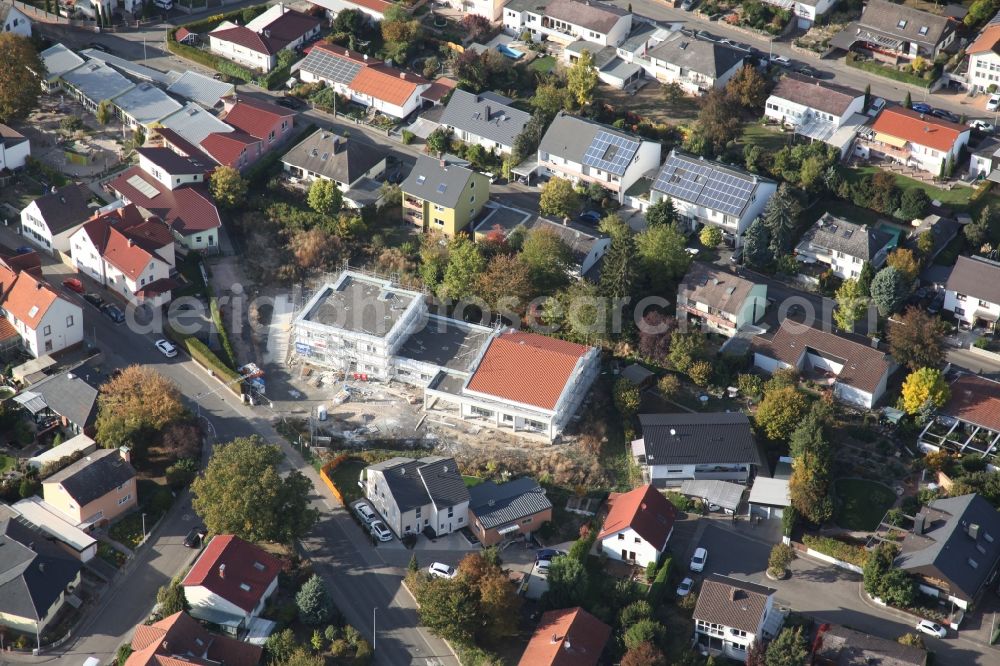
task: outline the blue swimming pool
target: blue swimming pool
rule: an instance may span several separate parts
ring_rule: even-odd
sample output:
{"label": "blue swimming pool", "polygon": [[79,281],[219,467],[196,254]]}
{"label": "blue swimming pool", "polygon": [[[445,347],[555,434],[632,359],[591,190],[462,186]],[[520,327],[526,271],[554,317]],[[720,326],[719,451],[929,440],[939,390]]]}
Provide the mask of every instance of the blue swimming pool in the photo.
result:
{"label": "blue swimming pool", "polygon": [[524,57],[524,53],[508,46],[504,44],[500,44],[496,46],[497,51],[498,51],[505,56],[512,59],[517,60]]}

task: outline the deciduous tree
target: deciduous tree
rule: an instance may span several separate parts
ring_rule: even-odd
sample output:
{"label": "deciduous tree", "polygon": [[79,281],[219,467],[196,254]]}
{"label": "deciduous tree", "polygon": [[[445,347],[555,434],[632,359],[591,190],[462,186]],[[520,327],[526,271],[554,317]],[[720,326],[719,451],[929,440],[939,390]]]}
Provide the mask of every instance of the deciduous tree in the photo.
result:
{"label": "deciduous tree", "polygon": [[691,262],[691,256],[685,251],[686,239],[674,224],[654,224],[635,236],[635,248],[638,255],[640,272],[639,278],[648,293],[662,294],[671,289],[676,292],[675,282],[687,272]]}
{"label": "deciduous tree", "polygon": [[475,294],[474,290],[480,276],[486,268],[486,263],[478,246],[463,236],[458,236],[450,242],[448,263],[445,270],[443,280],[438,292],[439,297],[457,300],[465,299]]}
{"label": "deciduous tree", "polygon": [[100,102],[95,112],[95,119],[102,125],[107,125],[113,117],[113,108],[110,100],[105,99]]}
{"label": "deciduous tree", "polygon": [[584,564],[578,559],[571,557],[556,557],[551,562],[548,577],[549,587],[544,600],[546,605],[550,608],[564,608],[582,605],[585,600],[589,584],[589,576]]}
{"label": "deciduous tree", "polygon": [[214,171],[210,179],[210,187],[212,195],[217,203],[224,208],[233,209],[243,204],[247,191],[247,184],[237,169],[229,166],[221,166]]}
{"label": "deciduous tree", "polygon": [[525,236],[519,257],[521,261],[528,269],[534,293],[550,294],[569,282],[568,270],[573,260],[571,249],[554,230],[544,227],[535,227]]}
{"label": "deciduous tree", "polygon": [[104,384],[98,397],[97,438],[105,448],[115,448],[125,445],[131,446],[135,452],[141,453],[151,437],[170,424],[181,420],[185,413],[177,386],[150,367],[137,365],[127,367],[120,375]]}
{"label": "deciduous tree", "polygon": [[343,205],[343,196],[335,182],[324,179],[315,179],[311,185],[308,194],[308,204],[316,213],[327,216],[332,216],[337,214],[341,209]]}
{"label": "deciduous tree", "polygon": [[662,651],[650,642],[645,641],[635,645],[624,654],[619,666],[667,666],[667,661],[665,656]]}
{"label": "deciduous tree", "polygon": [[438,578],[423,582],[416,587],[416,597],[419,607],[418,611],[421,623],[437,635],[448,640],[467,643],[472,641],[476,631],[483,618],[478,616],[478,606],[474,590],[457,578],[450,579]]}
{"label": "deciduous tree", "polygon": [[162,617],[167,617],[181,611],[186,611],[190,609],[190,605],[187,600],[180,579],[174,579],[169,583],[160,587],[156,596],[157,602],[159,606],[159,612]]}
{"label": "deciduous tree", "polygon": [[702,245],[708,248],[714,248],[720,245],[723,240],[723,233],[719,227],[712,225],[705,225],[699,233],[699,239]]}
{"label": "deciduous tree", "polygon": [[660,311],[654,309],[644,315],[639,326],[639,350],[642,355],[656,363],[661,365],[665,363],[669,354],[671,335],[676,326],[676,320]]}
{"label": "deciduous tree", "polygon": [[627,420],[634,416],[638,412],[641,400],[641,395],[637,386],[624,377],[620,377],[614,384],[613,397],[616,408],[623,419]]}
{"label": "deciduous tree", "polygon": [[566,86],[573,100],[578,107],[584,107],[592,103],[594,92],[598,83],[598,74],[589,49],[583,49],[576,61],[567,71],[567,77]]}
{"label": "deciduous tree", "polygon": [[769,84],[756,67],[744,66],[726,83],[726,92],[744,108],[757,111],[762,110],[769,94]]}
{"label": "deciduous tree", "polygon": [[923,637],[919,634],[910,632],[900,636],[896,641],[902,645],[916,647],[922,649],[926,649]]}
{"label": "deciduous tree", "polygon": [[869,298],[858,281],[854,279],[846,279],[837,290],[835,296],[837,303],[837,308],[832,315],[838,327],[846,331],[853,332],[855,323],[864,317],[869,307]]}
{"label": "deciduous tree", "polygon": [[921,218],[926,214],[931,202],[926,192],[922,188],[913,187],[905,190],[902,194],[900,201],[900,213],[904,219],[911,220]]}
{"label": "deciduous tree", "polygon": [[790,454],[793,459],[793,468],[789,486],[790,498],[795,509],[808,520],[818,525],[822,524],[832,516],[833,507],[829,492],[832,462],[832,451],[827,438],[825,413],[822,403],[815,403],[812,408],[797,425],[791,435],[789,444]]}
{"label": "deciduous tree", "polygon": [[895,361],[914,370],[923,367],[939,367],[944,359],[944,336],[946,332],[946,326],[938,317],[927,313],[919,307],[911,306],[895,321],[888,328],[888,341],[891,353]]}
{"label": "deciduous tree", "polygon": [[712,90],[703,99],[703,103],[698,115],[697,124],[695,132],[705,140],[714,154],[719,154],[725,149],[727,142],[737,139],[742,131],[743,125],[738,104],[722,90]]}
{"label": "deciduous tree", "polygon": [[497,254],[490,259],[483,273],[479,275],[475,293],[496,311],[500,309],[511,310],[517,314],[523,313],[526,304],[534,293],[531,271],[528,265],[517,255]]}
{"label": "deciduous tree", "polygon": [[706,353],[704,337],[700,333],[693,331],[684,332],[680,331],[674,331],[671,336],[670,350],[668,357],[672,366],[679,371],[686,373],[695,362],[703,360]]}
{"label": "deciduous tree", "polygon": [[557,177],[553,177],[542,186],[539,203],[540,210],[543,214],[555,216],[561,218],[570,218],[578,211],[581,205],[580,197],[570,181]]}
{"label": "deciduous tree", "polygon": [[875,548],[869,551],[863,571],[863,583],[865,591],[870,595],[891,604],[905,606],[911,605],[916,597],[914,581],[903,571],[895,567],[894,561],[898,553],[898,547],[894,544],[882,542]]}
{"label": "deciduous tree", "polygon": [[663,640],[666,631],[664,626],[658,621],[651,619],[644,619],[637,622],[627,629],[623,637],[623,641],[626,647],[630,650],[644,643],[651,643],[656,644]]}
{"label": "deciduous tree", "polygon": [[45,75],[45,68],[30,40],[12,33],[0,33],[0,105],[0,122],[8,123],[26,118],[30,112],[36,108],[41,93],[40,78]]}
{"label": "deciduous tree", "polygon": [[440,155],[446,153],[450,150],[452,138],[452,130],[447,127],[439,127],[429,134],[426,140],[426,144],[428,152],[435,155]]}
{"label": "deciduous tree", "polygon": [[887,258],[887,265],[896,268],[907,280],[911,282],[916,279],[921,266],[910,249],[899,248],[890,253]]}
{"label": "deciduous tree", "polygon": [[909,414],[914,415],[918,413],[927,406],[940,407],[944,405],[950,397],[950,391],[941,371],[936,368],[924,367],[911,372],[907,377],[902,386],[902,401],[904,410]]}
{"label": "deciduous tree", "polygon": [[795,428],[808,408],[808,402],[804,395],[792,386],[767,392],[760,404],[756,416],[756,421],[770,439],[781,440],[788,438]]}

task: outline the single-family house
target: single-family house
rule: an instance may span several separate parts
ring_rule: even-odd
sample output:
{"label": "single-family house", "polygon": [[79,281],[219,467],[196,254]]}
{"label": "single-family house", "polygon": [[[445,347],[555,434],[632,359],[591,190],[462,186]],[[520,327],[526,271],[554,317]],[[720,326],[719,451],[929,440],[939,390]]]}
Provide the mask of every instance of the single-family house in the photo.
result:
{"label": "single-family house", "polygon": [[378,511],[388,527],[400,538],[407,534],[418,534],[426,529],[439,537],[460,530],[468,525],[470,495],[454,459],[437,456],[429,456],[421,459],[397,457],[367,467],[365,471],[365,495]]}
{"label": "single-family house", "polygon": [[969,143],[971,129],[967,126],[901,107],[882,109],[871,128],[871,132],[861,136],[854,151],[864,157],[874,155],[896,163],[922,170],[934,176],[947,175],[950,165],[957,166],[963,148]]}
{"label": "single-family house", "polygon": [[311,47],[307,56],[293,67],[304,83],[321,81],[341,95],[347,96],[353,101],[399,119],[407,117],[422,106],[426,95],[431,93],[431,82],[413,73],[396,69],[387,63],[343,47],[319,41]]}
{"label": "single-family house", "polygon": [[552,122],[541,140],[538,150],[538,162],[542,175],[561,178],[583,185],[596,184],[611,192],[620,203],[625,202],[625,193],[642,175],[659,166],[661,143],[635,136],[605,125],[560,111]]}
{"label": "single-family house", "polygon": [[512,151],[514,142],[531,118],[531,114],[511,106],[512,100],[496,93],[487,91],[479,94],[474,94],[457,88],[453,93],[440,118],[440,126],[450,128],[453,132],[455,138],[469,144],[479,145],[488,150],[508,154]]}
{"label": "single-family house", "polygon": [[695,642],[698,648],[714,655],[718,655],[745,662],[749,646],[756,640],[762,642],[777,635],[784,621],[784,615],[774,603],[775,589],[717,574],[706,575],[699,593],[693,616],[695,623]]}
{"label": "single-family house", "polygon": [[943,309],[952,313],[959,322],[967,326],[984,325],[988,327],[995,327],[1000,316],[1000,263],[978,256],[971,257],[959,255],[946,283]]}
{"label": "single-family house", "polygon": [[36,73],[42,81],[42,90],[51,93],[63,88],[61,76],[85,64],[86,60],[62,44],[58,43],[38,53],[46,71]]}
{"label": "single-family house", "polygon": [[23,347],[35,358],[75,346],[83,341],[83,316],[81,307],[58,293],[46,282],[27,270],[16,272],[6,264],[0,264],[0,311],[19,336]]}
{"label": "single-family house", "polygon": [[527,30],[534,41],[550,40],[563,45],[582,39],[600,46],[617,46],[626,38],[631,30],[632,22],[631,12],[616,6],[593,0],[512,0],[503,7],[503,28],[508,34],[519,36]]}
{"label": "single-family house", "polygon": [[116,517],[134,509],[137,505],[136,471],[130,463],[130,455],[126,446],[119,449],[102,449],[89,454],[42,481],[42,488],[44,501],[70,519],[76,526],[105,525]]}
{"label": "single-family house", "polygon": [[93,536],[80,529],[65,516],[35,495],[23,499],[8,507],[16,515],[16,519],[30,527],[42,532],[68,554],[83,563],[90,561],[96,556],[98,542]]}
{"label": "single-family house", "polygon": [[705,327],[728,337],[734,336],[737,332],[755,324],[763,317],[767,304],[767,286],[736,275],[711,264],[692,262],[691,266],[678,287],[676,313],[678,321],[691,318]]}
{"label": "single-family house", "polygon": [[1000,12],[984,26],[976,38],[966,49],[968,60],[967,78],[970,89],[986,90],[991,86],[1000,86]]}
{"label": "single-family house", "polygon": [[[30,384],[12,398],[28,411],[38,424],[49,423],[55,416],[59,426],[86,439],[86,433],[92,433],[97,410],[98,389],[86,378],[76,372],[67,371],[49,375],[38,381]],[[74,451],[67,449],[58,454],[60,458]],[[67,444],[78,438],[74,437]]]}
{"label": "single-family house", "polygon": [[680,486],[686,480],[724,480],[747,484],[753,475],[766,476],[770,474],[765,457],[755,439],[748,417],[740,413],[661,413],[639,415],[642,437],[631,443],[632,456],[642,472],[644,481],[657,487]]}
{"label": "single-family house", "polygon": [[925,452],[944,450],[965,454],[976,454],[995,462],[1000,438],[1000,382],[970,374],[963,374],[950,384],[950,399],[936,411],[935,418],[929,420],[918,438],[919,448]]}
{"label": "single-family house", "polygon": [[403,220],[424,231],[439,231],[450,238],[463,231],[475,219],[489,199],[489,181],[486,176],[473,170],[468,162],[448,153],[439,158],[431,156],[420,156],[407,178],[401,183]]}
{"label": "single-family house", "polygon": [[865,263],[869,263],[877,271],[886,261],[889,251],[895,247],[896,241],[893,235],[881,229],[862,224],[855,223],[825,212],[813,226],[806,231],[795,250],[797,260],[806,264],[821,264],[828,267],[838,277],[845,279],[854,279],[859,276]]}
{"label": "single-family house", "polygon": [[714,89],[722,89],[731,78],[744,66],[747,54],[721,42],[704,39],[677,30],[645,53],[650,62],[654,78],[664,84],[676,83],[689,94],[702,94]]}
{"label": "single-family house", "polygon": [[32,34],[32,27],[31,22],[27,15],[14,5],[12,1],[8,0],[4,0],[0,2],[0,32],[5,33],[9,33],[26,38],[30,38]]}
{"label": "single-family house", "polygon": [[781,369],[793,368],[802,376],[832,388],[834,399],[870,410],[884,394],[889,376],[895,369],[896,365],[890,356],[870,343],[857,341],[844,334],[824,331],[786,318],[774,333],[756,336],[752,343],[754,366],[768,373]]}
{"label": "single-family house", "polygon": [[976,604],[989,585],[995,582],[1000,559],[1000,513],[983,497],[974,493],[959,496],[935,499],[916,515],[912,529],[903,538],[894,566],[918,578],[921,592],[943,599],[963,609],[968,609]]}
{"label": "single-family house", "polygon": [[831,46],[847,51],[856,50],[892,64],[897,64],[900,59],[911,60],[919,56],[932,61],[954,41],[959,22],[948,16],[935,14],[912,7],[893,3],[888,0],[869,0],[859,20],[851,23],[831,40]]}
{"label": "single-family house", "polygon": [[825,623],[819,626],[814,640],[811,666],[850,666],[866,664],[888,666],[926,666],[928,659],[927,649],[913,645],[903,645],[899,641],[870,635],[844,626]]}
{"label": "single-family house", "polygon": [[247,134],[261,142],[263,153],[282,144],[292,136],[296,112],[283,107],[254,99],[237,97],[224,99],[224,110],[221,119],[236,130]]}
{"label": "single-family house", "polygon": [[210,51],[238,64],[258,71],[269,72],[277,66],[279,53],[286,50],[294,51],[319,34],[321,23],[319,19],[292,9],[279,2],[242,27],[226,20],[208,34]]}
{"label": "single-family house", "polygon": [[564,59],[568,65],[574,65],[582,56],[585,50],[591,58],[591,66],[597,73],[599,81],[618,89],[623,89],[643,78],[644,69],[640,64],[620,55],[623,50],[623,45],[602,47],[586,40],[580,39],[565,46],[563,50]]}
{"label": "single-family house", "polygon": [[694,231],[700,225],[711,224],[722,229],[725,241],[730,247],[742,247],[744,232],[762,212],[777,188],[774,181],[752,174],[740,168],[690,155],[674,149],[668,156],[651,185],[650,201],[655,204],[667,197],[672,201],[682,222]]}
{"label": "single-family house", "polygon": [[343,10],[354,10],[360,12],[370,23],[381,22],[384,18],[385,13],[389,7],[399,6],[387,0],[308,0],[311,5],[326,9],[326,15],[331,19]]}
{"label": "single-family house", "polygon": [[612,632],[610,627],[580,607],[547,611],[543,614],[517,666],[596,666],[601,662],[601,658]]}
{"label": "single-family house", "polygon": [[469,488],[469,525],[480,542],[486,547],[531,534],[552,519],[552,505],[539,483],[532,478],[525,477],[499,484],[488,480]]}
{"label": "single-family house", "polygon": [[[96,217],[84,224],[71,238],[71,254],[77,270],[95,280],[103,286],[120,294],[134,304],[148,304],[154,307],[159,307],[169,302],[175,282],[169,276],[175,265],[173,234],[165,223],[154,217],[144,219],[133,203]],[[139,150],[159,150],[175,155],[165,148]]]}
{"label": "single-family house", "polygon": [[651,483],[624,493],[611,493],[607,501],[607,514],[597,539],[600,544],[601,552],[609,558],[645,567],[651,563],[658,563],[667,546],[677,517],[676,508]]}
{"label": "single-family house", "polygon": [[141,624],[137,626],[131,641],[131,652],[122,666],[205,666],[220,664],[227,666],[256,666],[261,662],[263,647],[226,636],[212,633],[186,612],[180,611],[151,624]]}
{"label": "single-family house", "polygon": [[20,170],[25,166],[27,159],[30,155],[30,141],[23,135],[7,125],[0,124],[0,179],[6,178],[11,171]]}
{"label": "single-family house", "polygon": [[766,2],[782,9],[790,10],[796,18],[798,28],[807,29],[813,26],[819,17],[823,16],[833,8],[839,0],[794,0],[790,3],[789,0],[764,0]]}
{"label": "single-family house", "polygon": [[782,76],[765,103],[765,117],[792,129],[795,133],[811,139],[822,141],[838,149],[842,158],[848,152],[861,125],[869,119],[863,115],[866,94],[854,89],[827,82],[823,82],[795,73],[787,73]]}
{"label": "single-family house", "polygon": [[190,614],[194,618],[220,626],[225,633],[241,638],[264,609],[267,601],[277,589],[282,563],[257,546],[232,535],[218,535],[211,539],[182,582],[185,597],[190,607]]}
{"label": "single-family house", "polygon": [[41,637],[67,601],[72,598],[78,604],[80,600],[72,595],[80,583],[81,562],[70,555],[51,541],[47,533],[18,520],[17,513],[5,505],[0,507],[0,566],[0,625],[30,635],[35,634],[37,644],[41,646]]}
{"label": "single-family house", "polygon": [[31,243],[56,256],[65,255],[64,259],[68,258],[70,247],[70,237],[96,210],[89,205],[92,194],[88,186],[72,183],[59,188],[53,187],[51,191],[34,200],[21,211],[21,233]]}
{"label": "single-family house", "polygon": [[386,170],[388,151],[377,144],[365,144],[325,129],[319,129],[287,151],[281,158],[284,170],[293,177],[307,183],[320,179],[332,181],[342,193],[345,204],[355,208],[377,203],[380,199],[381,182],[377,180]]}

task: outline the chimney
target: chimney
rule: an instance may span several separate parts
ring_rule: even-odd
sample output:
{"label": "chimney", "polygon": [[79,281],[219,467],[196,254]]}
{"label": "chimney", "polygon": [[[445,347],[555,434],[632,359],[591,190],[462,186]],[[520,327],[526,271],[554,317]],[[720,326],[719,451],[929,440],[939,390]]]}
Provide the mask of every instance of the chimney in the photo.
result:
{"label": "chimney", "polygon": [[553,632],[551,639],[551,643],[556,644],[559,640],[559,638],[557,634]]}
{"label": "chimney", "polygon": [[226,565],[224,564],[220,564],[218,568],[219,577],[223,579],[225,578],[225,569]]}
{"label": "chimney", "polygon": [[970,524],[968,528],[968,534],[973,540],[977,540],[978,538],[980,526],[977,524]]}
{"label": "chimney", "polygon": [[135,243],[134,239],[130,238],[128,240],[128,245],[129,247],[133,247],[135,244]]}
{"label": "chimney", "polygon": [[649,508],[648,507],[646,502],[642,502],[640,505],[640,509],[643,511],[647,510]]}
{"label": "chimney", "polygon": [[491,107],[488,105],[486,105],[485,110],[485,117],[486,121],[490,120],[492,115],[491,111]]}
{"label": "chimney", "polygon": [[265,28],[263,32],[265,38],[270,38],[271,36],[271,32],[269,28]]}
{"label": "chimney", "polygon": [[730,594],[729,594],[731,602],[732,601],[736,601],[736,598],[737,600],[739,594],[739,590],[734,587],[730,589]]}
{"label": "chimney", "polygon": [[400,77],[402,80],[406,80],[406,72],[400,72]]}
{"label": "chimney", "polygon": [[925,530],[925,525],[927,516],[925,512],[920,512],[915,516],[912,530],[914,534],[919,536],[923,534]]}
{"label": "chimney", "polygon": [[45,571],[45,564],[44,562],[40,562],[38,566],[39,571],[40,573],[44,573]]}
{"label": "chimney", "polygon": [[364,54],[363,57],[366,62],[369,58],[368,54]]}
{"label": "chimney", "polygon": [[54,185],[50,187],[50,191],[53,195],[54,194],[57,192],[57,188]]}
{"label": "chimney", "polygon": [[119,447],[119,454],[122,459],[126,462],[130,463],[130,448],[126,446]]}

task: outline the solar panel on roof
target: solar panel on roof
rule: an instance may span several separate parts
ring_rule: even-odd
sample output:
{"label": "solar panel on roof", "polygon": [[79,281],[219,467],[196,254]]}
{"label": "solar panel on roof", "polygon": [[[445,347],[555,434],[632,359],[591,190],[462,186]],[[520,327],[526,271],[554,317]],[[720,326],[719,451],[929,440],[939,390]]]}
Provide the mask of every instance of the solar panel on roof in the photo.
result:
{"label": "solar panel on roof", "polygon": [[599,130],[583,157],[583,164],[606,171],[619,176],[624,174],[626,169],[640,146],[639,141],[626,137]]}
{"label": "solar panel on roof", "polygon": [[151,199],[157,196],[159,192],[156,188],[147,182],[139,175],[135,174],[127,179],[126,182],[132,186],[142,194],[148,198]]}
{"label": "solar panel on roof", "polygon": [[302,63],[301,68],[321,78],[344,84],[349,84],[361,69],[362,65],[349,59],[336,57],[320,49],[313,49]]}
{"label": "solar panel on roof", "polygon": [[654,184],[654,189],[681,200],[708,207],[728,214],[739,215],[749,200],[756,185],[753,178],[725,170],[710,162],[695,161],[671,155],[667,159]]}

